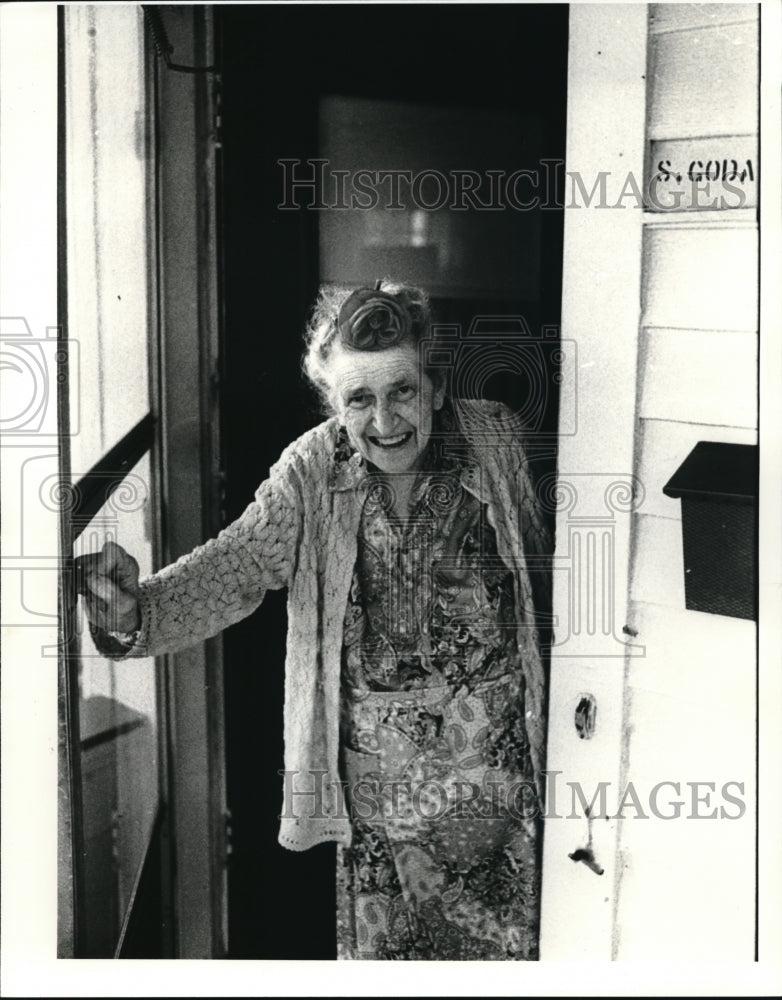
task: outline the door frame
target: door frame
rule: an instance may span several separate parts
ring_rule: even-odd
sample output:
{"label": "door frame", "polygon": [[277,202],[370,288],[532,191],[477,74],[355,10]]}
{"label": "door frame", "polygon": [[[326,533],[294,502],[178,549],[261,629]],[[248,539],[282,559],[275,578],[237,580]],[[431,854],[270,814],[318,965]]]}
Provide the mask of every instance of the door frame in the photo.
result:
{"label": "door frame", "polygon": [[[560,387],[576,403],[576,433],[561,428],[559,444],[554,579],[555,644],[551,656],[547,758],[548,781],[542,882],[541,959],[609,960],[616,957],[614,934],[617,895],[623,866],[618,855],[619,822],[613,819],[591,822],[568,782],[579,784],[589,803],[600,782],[608,782],[608,815],[614,814],[622,771],[624,681],[626,657],[642,652],[624,630],[627,623],[632,511],[639,499],[633,473],[637,357],[641,307],[642,210],[628,177],[642,187],[644,175],[648,4],[570,5],[562,320],[562,343],[576,353],[574,382]],[[591,740],[580,739],[574,724],[575,709],[587,693],[596,700],[598,725]],[[569,855],[589,846],[602,875]],[[600,176],[605,175],[606,198],[600,195]]]}
{"label": "door frame", "polygon": [[[164,506],[163,565],[169,564],[217,533],[221,526],[222,480],[219,446],[220,349],[222,332],[217,174],[220,154],[218,128],[219,75],[215,72],[179,72],[159,59],[157,86],[159,262],[163,455],[161,490]],[[229,847],[227,833],[222,637],[165,657],[170,736],[167,757],[174,864],[174,897],[175,953],[178,958],[220,958],[228,952],[227,865]],[[215,65],[214,15],[211,6],[165,5],[159,9],[178,65],[209,68]]]}
{"label": "door frame", "polygon": [[[157,7],[176,56],[176,66],[159,57],[151,69],[148,123],[155,134],[148,163],[154,199],[154,231],[149,280],[157,313],[151,320],[159,335],[151,337],[152,423],[157,425],[153,474],[160,565],[166,565],[200,544],[220,528],[218,368],[220,329],[216,162],[216,73],[191,71],[192,67],[214,67],[213,11],[210,6]],[[225,769],[221,639],[158,660],[161,747],[161,853],[164,875],[158,907],[166,951],[185,958],[219,958],[227,953]],[[81,884],[74,871],[81,849],[77,712],[73,704],[60,714],[59,885],[58,955],[78,956]],[[70,536],[66,523],[61,544],[60,616],[67,623],[72,610]],[[67,469],[68,398],[65,391],[58,392],[61,469]],[[60,324],[67,331],[65,307],[67,256],[61,247],[58,291]],[[60,160],[52,156],[62,181],[66,167],[62,153],[64,110],[58,107]],[[66,656],[60,663],[60,685],[72,704]],[[63,52],[59,56],[59,92],[62,97]]]}

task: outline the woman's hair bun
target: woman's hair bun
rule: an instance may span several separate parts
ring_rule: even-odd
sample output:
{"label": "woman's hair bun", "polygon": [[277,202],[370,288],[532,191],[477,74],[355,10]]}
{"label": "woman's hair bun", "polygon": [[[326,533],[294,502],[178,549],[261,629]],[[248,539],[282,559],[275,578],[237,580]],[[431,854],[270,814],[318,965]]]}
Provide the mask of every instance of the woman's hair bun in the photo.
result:
{"label": "woman's hair bun", "polygon": [[406,342],[416,346],[431,333],[431,314],[427,293],[419,287],[382,279],[373,286],[351,288],[329,285],[322,286],[305,333],[304,373],[319,393],[327,412],[333,412],[326,373],[329,359],[336,343],[350,350],[380,351]]}
{"label": "woman's hair bun", "polygon": [[385,349],[396,345],[410,336],[412,327],[410,312],[398,299],[386,292],[368,288],[360,288],[353,292],[346,300],[340,309],[337,318],[337,328],[341,343],[348,348],[371,351]]}

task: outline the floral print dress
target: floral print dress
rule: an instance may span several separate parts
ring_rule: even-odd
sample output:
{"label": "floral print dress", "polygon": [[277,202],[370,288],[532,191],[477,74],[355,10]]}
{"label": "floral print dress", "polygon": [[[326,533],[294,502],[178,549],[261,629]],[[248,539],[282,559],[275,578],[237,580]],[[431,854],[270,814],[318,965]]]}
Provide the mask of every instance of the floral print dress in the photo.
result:
{"label": "floral print dress", "polygon": [[536,960],[539,919],[539,821],[524,723],[524,687],[517,646],[512,575],[498,557],[494,535],[481,502],[442,469],[417,476],[408,520],[400,523],[391,513],[387,487],[380,481],[369,489],[362,516],[357,560],[345,620],[342,675],[342,769],[353,836],[350,847],[338,846],[337,901],[338,958],[348,959],[459,959]]}

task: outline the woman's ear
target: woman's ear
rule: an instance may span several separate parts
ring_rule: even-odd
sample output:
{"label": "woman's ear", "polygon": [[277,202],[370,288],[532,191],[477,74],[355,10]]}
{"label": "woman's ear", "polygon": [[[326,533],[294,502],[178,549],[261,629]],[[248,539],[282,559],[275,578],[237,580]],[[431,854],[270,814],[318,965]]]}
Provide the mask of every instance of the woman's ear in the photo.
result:
{"label": "woman's ear", "polygon": [[329,415],[337,416],[344,426],[343,414],[339,405],[339,398],[337,394],[329,384],[324,383],[322,389],[322,397],[327,411]]}

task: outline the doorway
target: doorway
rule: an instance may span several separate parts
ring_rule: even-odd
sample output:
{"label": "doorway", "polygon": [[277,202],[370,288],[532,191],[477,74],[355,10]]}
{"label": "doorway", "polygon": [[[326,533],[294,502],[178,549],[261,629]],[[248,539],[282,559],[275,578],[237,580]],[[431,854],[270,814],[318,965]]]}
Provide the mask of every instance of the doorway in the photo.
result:
{"label": "doorway", "polygon": [[[356,284],[388,274],[429,286],[437,321],[467,331],[482,317],[523,318],[533,337],[548,329],[554,346],[560,313],[562,218],[557,188],[563,179],[564,148],[568,10],[564,4],[463,6],[237,5],[214,7],[222,67],[222,231],[224,322],[221,422],[226,524],[240,514],[286,445],[322,419],[317,400],[300,377],[301,336],[321,280]],[[225,672],[227,785],[233,837],[229,877],[229,955],[234,958],[335,959],[334,845],[298,854],[276,843],[281,797],[283,676],[286,630],[285,593],[269,593],[259,611],[225,633]],[[433,206],[438,172],[453,184],[452,171],[538,171],[538,181],[521,175],[509,201],[506,189],[493,208],[451,208],[452,187],[445,205],[390,214],[307,207],[306,192],[286,211],[285,159],[302,178],[319,157],[335,169],[395,170],[431,171],[421,184],[420,199]],[[558,401],[553,390],[545,394],[538,427],[551,443],[541,451],[539,474],[554,469]],[[529,387],[500,368],[482,387],[483,393],[519,406]],[[343,253],[358,240],[364,249],[358,264]],[[543,355],[543,379],[551,377],[556,360]],[[493,195],[486,187],[476,197],[484,206]],[[519,208],[536,194],[539,205]]]}

